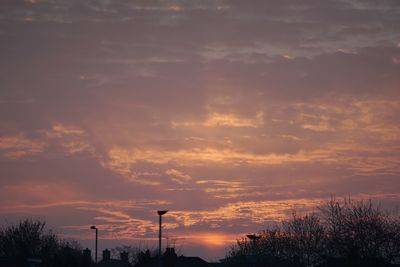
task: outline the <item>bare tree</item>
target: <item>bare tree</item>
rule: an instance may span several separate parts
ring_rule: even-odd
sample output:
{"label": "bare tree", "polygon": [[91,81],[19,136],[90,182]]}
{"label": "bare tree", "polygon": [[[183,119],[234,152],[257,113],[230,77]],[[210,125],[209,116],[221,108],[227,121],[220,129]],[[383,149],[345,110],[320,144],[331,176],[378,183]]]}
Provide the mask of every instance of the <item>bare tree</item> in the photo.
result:
{"label": "bare tree", "polygon": [[287,221],[283,222],[283,232],[287,235],[286,242],[288,247],[287,249],[291,255],[287,255],[292,261],[301,263],[307,266],[313,266],[322,261],[321,254],[324,248],[324,241],[325,233],[324,228],[316,214],[312,214],[303,216],[297,216],[294,212],[292,219]]}
{"label": "bare tree", "polygon": [[347,199],[340,201],[333,198],[321,207],[319,213],[298,216],[294,213],[291,219],[282,222],[279,226],[262,231],[257,234],[259,238],[255,241],[251,241],[244,238],[238,240],[236,245],[230,248],[224,263],[233,266],[315,266],[326,263],[330,266],[387,266],[400,261],[400,220],[398,215],[384,210],[379,206],[374,206],[371,201],[354,201]]}
{"label": "bare tree", "polygon": [[347,264],[356,265],[366,265],[366,262],[376,265],[389,263],[399,259],[400,254],[399,237],[399,218],[393,214],[383,210],[380,206],[374,206],[371,201],[354,201],[349,198],[339,201],[333,198],[325,205],[321,207],[321,213],[326,229],[327,239],[326,256],[333,258],[342,258],[346,260]]}
{"label": "bare tree", "polygon": [[27,259],[32,258],[40,259],[42,262],[41,266],[46,267],[55,266],[59,267],[68,266],[72,266],[76,267],[83,266],[83,258],[80,246],[75,242],[67,242],[60,239],[50,230],[46,230],[46,224],[44,221],[29,219],[24,219],[19,221],[19,223],[6,226],[0,229],[0,257],[1,257],[7,260],[7,266],[13,266],[17,267],[22,266],[26,266]]}
{"label": "bare tree", "polygon": [[137,264],[140,261],[142,261],[157,257],[158,253],[157,249],[153,248],[149,248],[149,247],[140,243],[136,245],[127,245],[115,246],[117,247],[111,249],[112,254],[116,256],[117,256],[122,252],[127,252],[128,254],[129,259],[129,263],[133,265]]}
{"label": "bare tree", "polygon": [[50,231],[45,231],[45,222],[39,220],[35,221],[31,219],[25,219],[16,224],[7,226],[0,229],[0,256],[11,259],[17,266],[22,266],[28,258],[40,258],[45,261],[45,264],[52,262],[53,255],[54,255],[58,248],[58,241],[55,235]]}

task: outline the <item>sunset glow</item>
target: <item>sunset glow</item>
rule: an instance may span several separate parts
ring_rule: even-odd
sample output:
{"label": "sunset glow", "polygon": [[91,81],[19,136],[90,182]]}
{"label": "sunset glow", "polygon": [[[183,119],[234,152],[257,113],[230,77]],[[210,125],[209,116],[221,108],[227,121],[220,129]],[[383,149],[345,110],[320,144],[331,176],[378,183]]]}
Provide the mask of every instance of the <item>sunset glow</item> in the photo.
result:
{"label": "sunset glow", "polygon": [[333,196],[373,200],[385,207],[396,208],[400,200],[400,3],[395,1],[253,1],[206,0],[202,1],[127,1],[16,0],[0,2],[0,225],[25,217],[44,218],[62,237],[78,239],[85,246],[92,246],[90,225],[99,227],[101,249],[123,244],[145,244],[150,247],[157,244],[158,224],[157,209],[170,210],[163,218],[165,233],[184,254],[195,254],[214,260],[223,257],[228,246],[247,233],[254,233],[287,218],[295,210],[300,213],[318,211],[317,207]]}

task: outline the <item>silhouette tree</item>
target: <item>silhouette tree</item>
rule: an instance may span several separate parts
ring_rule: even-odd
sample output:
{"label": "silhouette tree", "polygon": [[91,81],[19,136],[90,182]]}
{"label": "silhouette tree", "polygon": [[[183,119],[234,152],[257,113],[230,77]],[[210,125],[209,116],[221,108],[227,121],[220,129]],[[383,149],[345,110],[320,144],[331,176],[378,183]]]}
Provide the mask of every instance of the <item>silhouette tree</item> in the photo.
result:
{"label": "silhouette tree", "polygon": [[113,255],[118,257],[119,256],[121,252],[127,252],[128,254],[128,260],[131,265],[135,265],[139,262],[146,261],[150,259],[155,258],[157,257],[158,253],[157,249],[153,248],[149,248],[144,245],[140,244],[136,245],[127,245],[115,246],[117,247],[111,249]]}
{"label": "silhouette tree", "polygon": [[369,201],[353,201],[349,199],[338,201],[334,198],[319,208],[319,213],[297,216],[295,212],[290,219],[277,226],[259,232],[257,240],[240,239],[228,252],[224,262],[227,266],[387,266],[392,263],[400,261],[400,220],[396,214],[382,210],[380,206],[375,206]]}
{"label": "silhouette tree", "polygon": [[27,266],[27,259],[37,259],[42,261],[41,266],[46,267],[57,266],[61,267],[74,266],[83,266],[83,258],[80,246],[75,242],[68,242],[61,240],[50,230],[46,230],[45,223],[44,221],[29,219],[24,219],[19,221],[19,223],[6,226],[0,229],[0,257],[7,260],[7,264],[11,267]]}
{"label": "silhouette tree", "polygon": [[400,223],[399,219],[395,214],[391,214],[387,211],[382,210],[380,206],[374,207],[371,201],[354,201],[347,199],[341,202],[335,199],[331,199],[325,206],[321,207],[321,214],[324,221],[326,236],[326,245],[325,256],[329,258],[342,258],[347,265],[352,266],[378,266],[387,264],[399,260],[400,252]]}
{"label": "silhouette tree", "polygon": [[227,256],[229,262],[233,265],[241,266],[245,265],[254,266],[313,266],[322,261],[321,253],[324,247],[324,229],[321,224],[319,218],[314,214],[303,216],[298,216],[294,213],[291,219],[283,222],[279,225],[271,229],[267,229],[257,233],[258,239],[254,240],[248,240],[244,238],[240,239],[234,247],[232,247]]}
{"label": "silhouette tree", "polygon": [[321,256],[324,246],[324,240],[325,234],[323,225],[320,223],[320,219],[315,214],[307,215],[300,217],[294,213],[292,219],[284,222],[282,226],[284,234],[287,236],[285,242],[288,252],[286,256],[291,260],[289,261],[300,263],[306,266],[313,266],[316,264],[321,262]]}
{"label": "silhouette tree", "polygon": [[28,258],[40,258],[45,264],[51,262],[54,255],[58,248],[58,242],[56,236],[50,231],[45,231],[45,222],[39,221],[34,221],[30,219],[20,220],[18,224],[5,227],[0,230],[0,254],[2,257],[10,259],[16,266],[23,266]]}

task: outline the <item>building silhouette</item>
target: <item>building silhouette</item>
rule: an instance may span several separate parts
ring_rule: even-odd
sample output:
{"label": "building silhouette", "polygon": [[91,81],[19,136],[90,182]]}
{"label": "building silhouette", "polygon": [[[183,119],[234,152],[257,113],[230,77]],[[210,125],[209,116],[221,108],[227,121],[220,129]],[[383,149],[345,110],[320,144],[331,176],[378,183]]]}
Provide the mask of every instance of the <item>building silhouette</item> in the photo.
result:
{"label": "building silhouette", "polygon": [[104,249],[102,254],[102,258],[101,261],[95,266],[104,267],[132,267],[132,266],[129,262],[129,256],[127,252],[121,252],[120,254],[120,258],[118,259],[112,259],[110,250],[106,249]]}
{"label": "building silhouette", "polygon": [[[207,262],[199,257],[193,257],[179,256],[175,253],[175,249],[173,248],[167,248],[165,254],[164,252],[162,260],[163,266],[164,267],[210,267],[211,265]],[[159,262],[157,258],[145,258],[141,260],[133,267],[157,267],[159,266]]]}

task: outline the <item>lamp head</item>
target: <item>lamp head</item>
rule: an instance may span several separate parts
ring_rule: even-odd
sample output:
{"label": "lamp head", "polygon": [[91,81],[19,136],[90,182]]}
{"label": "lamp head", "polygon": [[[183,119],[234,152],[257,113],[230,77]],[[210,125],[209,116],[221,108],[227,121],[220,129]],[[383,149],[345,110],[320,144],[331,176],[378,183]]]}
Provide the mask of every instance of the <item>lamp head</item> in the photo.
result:
{"label": "lamp head", "polygon": [[91,226],[90,229],[92,229],[97,230],[96,226]]}
{"label": "lamp head", "polygon": [[261,237],[257,235],[253,234],[249,234],[247,235],[246,235],[248,239],[253,240],[251,241],[259,240]]}
{"label": "lamp head", "polygon": [[169,211],[167,210],[159,210],[157,211],[158,215],[160,215],[161,216],[167,213]]}

